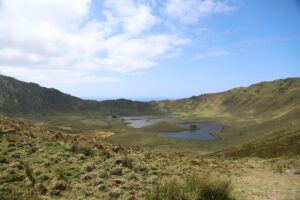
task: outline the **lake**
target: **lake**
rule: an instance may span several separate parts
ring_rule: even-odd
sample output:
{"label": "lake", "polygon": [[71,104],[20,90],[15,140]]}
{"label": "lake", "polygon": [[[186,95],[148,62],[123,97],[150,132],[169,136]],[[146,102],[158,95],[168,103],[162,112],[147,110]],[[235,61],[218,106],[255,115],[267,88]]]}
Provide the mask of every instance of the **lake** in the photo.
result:
{"label": "lake", "polygon": [[212,140],[217,139],[217,137],[213,135],[213,134],[222,129],[222,126],[223,125],[212,122],[200,122],[196,123],[181,123],[177,124],[177,125],[188,128],[193,125],[196,127],[191,130],[180,131],[174,132],[164,132],[160,134],[163,136],[172,137],[180,139],[184,139],[201,140]]}
{"label": "lake", "polygon": [[[194,125],[193,129],[189,130],[172,132],[165,132],[159,134],[167,137],[171,137],[179,139],[203,140],[207,141],[208,140],[212,140],[217,139],[217,137],[213,135],[213,134],[222,129],[223,125],[213,122],[197,122],[193,123],[177,123],[177,125],[184,127],[189,128]],[[168,122],[174,122],[176,118],[168,117],[155,118],[135,117],[122,117],[123,121],[129,126],[135,128],[140,128],[151,125],[156,123],[165,121]]]}
{"label": "lake", "polygon": [[168,117],[154,118],[136,117],[123,117],[120,119],[123,119],[125,123],[127,123],[128,126],[135,128],[140,128],[151,125],[156,123],[165,121],[167,122],[171,122],[175,121],[175,118]]}

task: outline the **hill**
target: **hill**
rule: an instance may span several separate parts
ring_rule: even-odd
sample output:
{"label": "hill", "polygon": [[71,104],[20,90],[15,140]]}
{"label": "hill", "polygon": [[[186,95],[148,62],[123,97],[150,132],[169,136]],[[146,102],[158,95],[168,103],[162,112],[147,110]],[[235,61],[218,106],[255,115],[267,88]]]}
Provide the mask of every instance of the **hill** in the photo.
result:
{"label": "hill", "polygon": [[290,113],[300,114],[300,78],[289,78],[287,79],[277,80],[269,82],[264,82],[252,85],[248,87],[243,87],[234,89],[224,92],[212,94],[206,94],[176,101],[162,101],[157,103],[160,110],[166,112],[184,116],[192,116],[197,117],[237,119],[248,121],[252,120],[258,122],[261,120],[279,118]]}
{"label": "hill", "polygon": [[260,137],[253,139],[250,141],[233,148],[212,154],[214,155],[237,158],[246,157],[257,157],[266,158],[283,157],[287,157],[300,156],[300,121],[295,121],[284,126],[277,130],[271,132]]}
{"label": "hill", "polygon": [[267,118],[269,120],[276,119],[289,114],[295,115],[300,113],[300,78],[292,78],[259,83],[249,87],[237,88],[224,92],[212,94],[206,94],[189,98],[172,101],[142,102],[128,100],[124,99],[101,101],[94,101],[84,100],[61,92],[55,89],[51,89],[39,86],[39,84],[22,82],[13,78],[0,75],[0,111],[7,113],[33,113],[54,112],[58,113],[71,112],[79,112],[90,111],[105,115],[145,115],[149,114],[174,115],[201,118],[214,118],[237,119],[245,121],[254,121],[258,122],[263,121]]}
{"label": "hill", "polygon": [[55,112],[70,112],[75,110],[79,108],[84,102],[80,99],[63,93],[55,89],[50,89],[39,86],[38,84],[19,81],[13,78],[0,75],[0,111],[7,113],[29,113],[39,112],[41,113],[50,111]]}
{"label": "hill", "polygon": [[152,105],[147,103],[134,101],[123,99],[99,102],[97,101],[84,100],[61,92],[55,89],[42,87],[37,84],[24,82],[7,76],[0,75],[0,112],[8,114],[40,114],[49,113],[94,112],[105,115],[111,115],[113,114],[118,115],[122,114],[127,115],[135,115],[140,113],[147,114],[154,114],[155,112]]}
{"label": "hill", "polygon": [[[300,78],[292,78],[255,84],[248,87],[238,88],[219,93],[202,95],[194,97],[174,101],[140,102],[123,99],[102,101],[97,101],[83,100],[63,93],[57,90],[41,87],[36,84],[23,82],[9,77],[0,76],[0,112],[38,122],[42,122],[54,128],[72,133],[83,133],[101,130],[112,130],[121,133],[112,136],[107,140],[113,143],[131,146],[137,144],[153,149],[171,151],[197,152],[210,153],[238,145],[265,134],[279,129],[289,122],[300,119]],[[183,122],[196,121],[214,121],[224,124],[224,129],[216,134],[222,139],[206,142],[179,140],[162,137],[159,133],[162,128],[172,130],[178,129],[168,124],[159,124],[143,129],[137,130],[129,129],[123,125],[119,120],[109,120],[106,116],[119,115],[124,116],[137,115],[155,115],[174,116]]]}
{"label": "hill", "polygon": [[125,130],[123,134],[115,135],[107,139],[111,142],[127,145],[133,145],[133,142],[148,148],[159,150],[173,151],[210,153],[221,150],[230,148],[236,145],[239,145],[255,138],[262,136],[267,133],[282,129],[287,124],[296,120],[300,120],[300,78],[289,78],[287,79],[277,80],[269,82],[264,82],[252,85],[248,87],[238,88],[219,93],[202,95],[174,101],[165,101],[151,102],[159,112],[167,116],[174,116],[182,122],[192,122],[211,121],[223,124],[223,130],[216,133],[220,140],[204,141],[199,141],[177,140],[173,138],[164,138],[159,133],[159,127],[152,127],[153,134],[140,134],[142,130]]}

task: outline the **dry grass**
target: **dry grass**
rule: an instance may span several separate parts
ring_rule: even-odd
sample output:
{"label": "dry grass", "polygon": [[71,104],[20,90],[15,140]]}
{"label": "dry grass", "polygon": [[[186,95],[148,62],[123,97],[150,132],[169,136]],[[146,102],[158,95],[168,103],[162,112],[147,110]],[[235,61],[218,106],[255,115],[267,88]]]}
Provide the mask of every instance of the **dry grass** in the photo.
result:
{"label": "dry grass", "polygon": [[169,178],[164,180],[156,186],[154,188],[152,193],[148,195],[148,200],[232,200],[231,193],[232,189],[230,180],[218,177],[218,178],[212,176],[202,177],[198,175],[193,175],[183,180],[176,177]]}
{"label": "dry grass", "polygon": [[101,138],[101,139],[109,137],[115,134],[115,133],[112,132],[100,131],[95,130],[87,133],[83,133],[85,136],[90,137]]}
{"label": "dry grass", "polygon": [[[0,199],[28,199],[27,191],[30,191],[31,199],[138,199],[155,199],[180,199],[184,200],[199,199],[251,199],[282,199],[288,197],[292,199],[297,199],[299,184],[299,180],[296,175],[286,175],[286,169],[299,169],[299,158],[284,158],[268,160],[264,159],[245,158],[235,160],[223,158],[210,158],[198,156],[191,158],[185,154],[173,153],[150,152],[138,147],[132,148],[125,148],[107,143],[94,137],[75,136],[49,130],[7,118],[1,122],[0,116],[0,127],[4,124],[7,130],[15,130],[0,134]],[[31,175],[35,180],[35,184],[32,188]],[[24,163],[30,163],[30,167],[26,170]],[[281,175],[275,171],[278,167],[281,171]],[[28,131],[32,134],[23,134]],[[221,177],[230,177],[230,180]],[[20,127],[18,131],[14,126]],[[206,177],[210,172],[211,176]],[[263,173],[259,172],[263,169]]]}

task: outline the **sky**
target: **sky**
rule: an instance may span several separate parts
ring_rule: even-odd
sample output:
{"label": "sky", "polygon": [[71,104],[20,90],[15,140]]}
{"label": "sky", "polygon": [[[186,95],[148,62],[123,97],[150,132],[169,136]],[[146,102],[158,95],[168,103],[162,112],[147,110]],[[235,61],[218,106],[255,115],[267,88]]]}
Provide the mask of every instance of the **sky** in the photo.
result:
{"label": "sky", "polygon": [[64,92],[86,99],[104,99],[127,98],[137,100],[176,99],[206,93],[218,92],[241,86],[247,86],[254,83],[290,77],[300,77],[300,0],[294,0],[107,0],[0,0],[0,74],[11,76],[23,81],[34,82],[46,87],[56,88]]}

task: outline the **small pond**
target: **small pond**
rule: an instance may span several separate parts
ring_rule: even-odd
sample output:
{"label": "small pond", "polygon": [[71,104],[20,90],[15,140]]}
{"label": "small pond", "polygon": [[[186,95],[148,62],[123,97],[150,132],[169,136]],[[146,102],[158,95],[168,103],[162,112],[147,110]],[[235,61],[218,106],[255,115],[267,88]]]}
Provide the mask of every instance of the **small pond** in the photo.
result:
{"label": "small pond", "polygon": [[[194,127],[189,130],[172,132],[166,132],[160,133],[162,136],[171,137],[179,139],[203,140],[212,140],[217,139],[217,137],[213,135],[213,134],[222,129],[223,126],[220,124],[212,122],[196,122],[194,123],[177,123],[177,125],[188,128],[192,127]],[[177,119],[170,117],[153,118],[139,117],[122,117],[121,119],[129,126],[135,128],[140,128],[164,121],[169,122],[173,122]]]}
{"label": "small pond", "polygon": [[165,132],[161,133],[161,135],[169,137],[172,137],[180,139],[184,139],[201,140],[212,140],[217,139],[217,137],[213,135],[213,134],[222,129],[222,125],[212,122],[203,122],[199,123],[181,123],[177,124],[177,125],[189,128],[189,127],[194,126],[193,129],[189,130],[173,132]]}
{"label": "small pond", "polygon": [[140,128],[151,125],[156,123],[165,121],[167,122],[171,122],[175,121],[175,119],[170,117],[153,118],[137,117],[122,117],[121,119],[129,126],[135,128]]}

